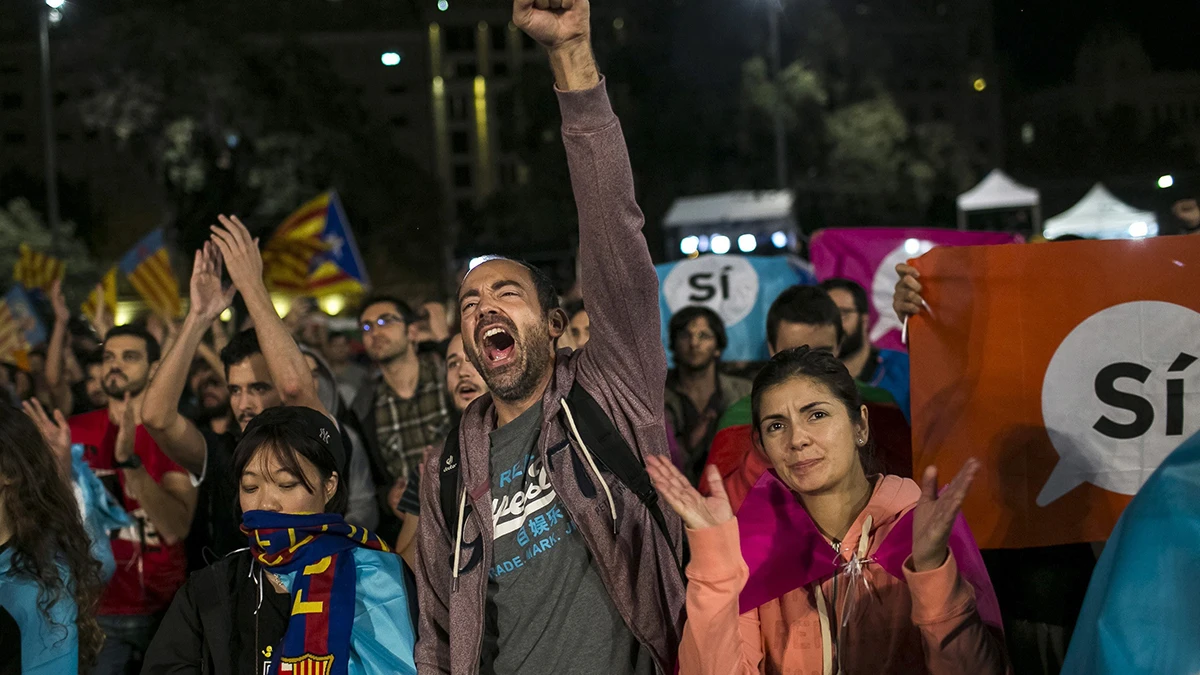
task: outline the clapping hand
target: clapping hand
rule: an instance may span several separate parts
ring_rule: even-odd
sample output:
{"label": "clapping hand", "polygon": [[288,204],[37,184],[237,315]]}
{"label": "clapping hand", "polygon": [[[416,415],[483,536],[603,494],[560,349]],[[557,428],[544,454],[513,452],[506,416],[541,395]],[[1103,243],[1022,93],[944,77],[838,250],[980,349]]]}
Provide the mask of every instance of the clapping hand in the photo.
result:
{"label": "clapping hand", "polygon": [[127,462],[135,453],[136,430],[140,422],[140,414],[141,398],[135,399],[126,391],[124,398],[124,410],[114,449],[114,456],[117,462]]}
{"label": "clapping hand", "polygon": [[263,284],[263,262],[258,246],[258,239],[251,237],[248,230],[236,216],[228,217],[222,215],[218,218],[223,227],[211,226],[212,234],[211,241],[219,250],[234,286],[244,295],[250,289]]}
{"label": "clapping hand", "polygon": [[913,568],[919,572],[936,569],[944,563],[948,554],[948,540],[969,488],[980,467],[978,460],[969,459],[956,477],[939,495],[937,489],[937,469],[933,466],[927,467],[921,479],[921,496],[913,512],[913,541],[912,554]]}
{"label": "clapping hand", "polygon": [[22,406],[25,413],[35,422],[51,450],[62,464],[69,466],[71,449],[71,432],[67,421],[62,412],[57,409],[53,409],[53,420],[47,413],[40,402],[36,398],[23,402]]}
{"label": "clapping hand", "polygon": [[704,478],[709,483],[710,497],[704,497],[691,485],[683,474],[666,458],[659,456],[648,456],[647,461],[647,470],[655,487],[663,498],[682,519],[688,528],[695,530],[718,526],[733,518],[733,512],[719,472],[713,465],[706,467]]}
{"label": "clapping hand", "polygon": [[203,325],[210,325],[231,304],[237,288],[222,289],[222,281],[223,261],[220,249],[211,240],[196,251],[190,285],[190,310]]}
{"label": "clapping hand", "polygon": [[70,319],[70,312],[62,288],[62,278],[60,277],[53,282],[50,291],[50,298],[56,322],[62,324],[66,324]]}

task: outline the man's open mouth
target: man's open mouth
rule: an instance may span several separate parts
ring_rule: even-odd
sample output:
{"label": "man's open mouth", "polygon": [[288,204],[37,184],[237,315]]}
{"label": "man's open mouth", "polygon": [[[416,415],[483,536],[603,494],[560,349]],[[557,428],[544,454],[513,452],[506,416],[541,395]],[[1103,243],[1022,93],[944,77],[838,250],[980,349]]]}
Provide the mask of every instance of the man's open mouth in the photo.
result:
{"label": "man's open mouth", "polygon": [[481,343],[485,362],[491,365],[500,365],[511,361],[515,356],[515,340],[506,328],[499,326],[492,326],[484,331]]}
{"label": "man's open mouth", "polygon": [[463,382],[456,386],[455,391],[456,395],[464,397],[472,396],[480,391],[474,384],[467,382]]}

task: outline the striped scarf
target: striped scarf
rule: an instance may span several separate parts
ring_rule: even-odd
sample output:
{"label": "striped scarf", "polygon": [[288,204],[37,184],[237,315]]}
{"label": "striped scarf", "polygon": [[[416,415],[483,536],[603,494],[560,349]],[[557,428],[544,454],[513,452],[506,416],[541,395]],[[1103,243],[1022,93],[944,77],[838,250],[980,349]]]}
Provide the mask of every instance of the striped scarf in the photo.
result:
{"label": "striped scarf", "polygon": [[348,524],[338,514],[286,514],[252,510],[244,514],[242,531],[247,535],[254,559],[275,573],[297,573],[291,587],[292,605],[290,620],[280,648],[274,650],[272,672],[282,675],[348,675],[351,630],[354,618],[357,573],[352,550],[358,546],[387,552],[387,546],[379,538],[365,530]]}

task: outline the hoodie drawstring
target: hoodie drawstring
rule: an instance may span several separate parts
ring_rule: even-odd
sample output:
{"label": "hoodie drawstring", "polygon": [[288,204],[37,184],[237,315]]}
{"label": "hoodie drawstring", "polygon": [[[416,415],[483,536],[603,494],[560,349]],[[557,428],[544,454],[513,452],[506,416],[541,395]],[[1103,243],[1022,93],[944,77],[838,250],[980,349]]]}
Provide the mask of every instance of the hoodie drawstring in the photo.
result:
{"label": "hoodie drawstring", "polygon": [[609,486],[600,472],[589,449],[579,433],[570,408],[565,398],[560,401],[566,415],[569,426],[574,438],[579,445],[588,464],[598,480],[606,496],[613,522],[613,533],[615,537],[619,532],[617,515],[613,498]]}
{"label": "hoodie drawstring", "polygon": [[456,592],[458,588],[458,580],[459,576],[463,533],[465,516],[465,509],[467,496],[467,492],[464,486],[462,490],[458,512],[455,545],[452,582],[452,592]]}
{"label": "hoodie drawstring", "polygon": [[833,647],[828,610],[820,582],[814,585],[816,603],[819,617],[822,651],[822,675],[833,675]]}
{"label": "hoodie drawstring", "polygon": [[[834,639],[829,614],[821,584],[814,584],[815,602],[818,611],[822,646],[822,675],[834,675]],[[855,555],[847,566],[857,570],[858,575],[863,573],[862,567],[869,551],[870,535],[873,522],[872,516],[868,515],[864,520],[860,534],[859,544]],[[841,643],[842,631],[848,624],[852,607],[847,605],[843,610],[842,620],[838,629],[838,643]],[[843,672],[841,665],[842,656],[840,648],[836,656],[838,674]],[[846,591],[846,599],[843,603],[848,603],[853,579],[852,577]],[[839,572],[834,575],[835,597],[837,578]],[[868,583],[863,575],[864,583]]]}

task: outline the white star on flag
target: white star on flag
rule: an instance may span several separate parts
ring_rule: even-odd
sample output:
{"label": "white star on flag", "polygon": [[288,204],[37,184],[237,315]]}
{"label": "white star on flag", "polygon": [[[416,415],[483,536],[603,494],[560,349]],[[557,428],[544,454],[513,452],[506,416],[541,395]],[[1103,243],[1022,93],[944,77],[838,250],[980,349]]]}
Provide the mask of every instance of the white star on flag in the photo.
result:
{"label": "white star on flag", "polygon": [[341,250],[345,243],[345,240],[335,234],[329,234],[322,240],[329,248],[329,256],[333,258],[337,258],[341,256]]}

